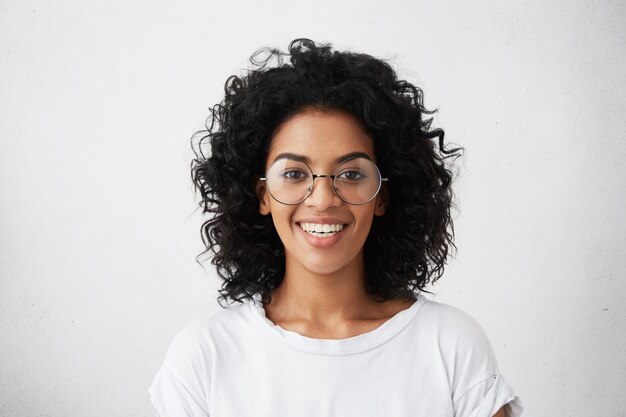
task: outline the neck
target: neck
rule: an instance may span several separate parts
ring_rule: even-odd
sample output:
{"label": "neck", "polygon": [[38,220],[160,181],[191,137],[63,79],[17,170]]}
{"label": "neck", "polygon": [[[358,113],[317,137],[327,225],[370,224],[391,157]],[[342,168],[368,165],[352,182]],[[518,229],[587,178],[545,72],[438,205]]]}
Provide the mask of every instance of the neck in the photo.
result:
{"label": "neck", "polygon": [[281,285],[272,292],[272,302],[267,306],[272,312],[275,317],[285,320],[299,320],[313,323],[329,325],[362,318],[369,315],[375,309],[378,304],[365,290],[366,274],[362,251],[352,262],[339,270],[323,273],[308,270],[287,255],[285,275]]}

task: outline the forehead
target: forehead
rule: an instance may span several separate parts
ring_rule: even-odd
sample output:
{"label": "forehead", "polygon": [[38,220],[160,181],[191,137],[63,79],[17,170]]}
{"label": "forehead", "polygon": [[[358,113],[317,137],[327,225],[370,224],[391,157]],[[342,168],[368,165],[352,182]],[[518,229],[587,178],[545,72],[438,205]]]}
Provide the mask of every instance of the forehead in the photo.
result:
{"label": "forehead", "polygon": [[354,117],[344,112],[333,110],[323,110],[309,108],[291,117],[281,125],[272,139],[266,164],[270,164],[278,155],[284,153],[293,153],[308,157],[313,165],[326,166],[334,164],[338,157],[356,152],[361,152],[369,156],[371,160],[375,162],[374,146],[373,140]]}

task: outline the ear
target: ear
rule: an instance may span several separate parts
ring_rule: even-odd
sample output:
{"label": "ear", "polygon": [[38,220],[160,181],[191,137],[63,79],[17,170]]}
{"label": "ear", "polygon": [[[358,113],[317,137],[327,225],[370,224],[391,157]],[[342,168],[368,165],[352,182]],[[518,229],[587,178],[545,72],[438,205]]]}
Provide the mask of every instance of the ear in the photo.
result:
{"label": "ear", "polygon": [[388,190],[385,183],[383,184],[378,195],[376,199],[374,214],[377,216],[383,216],[386,210],[388,203],[389,199],[389,195]]}
{"label": "ear", "polygon": [[255,189],[259,202],[259,213],[263,215],[267,215],[271,213],[270,207],[269,194],[266,189],[266,182],[261,180],[257,180]]}

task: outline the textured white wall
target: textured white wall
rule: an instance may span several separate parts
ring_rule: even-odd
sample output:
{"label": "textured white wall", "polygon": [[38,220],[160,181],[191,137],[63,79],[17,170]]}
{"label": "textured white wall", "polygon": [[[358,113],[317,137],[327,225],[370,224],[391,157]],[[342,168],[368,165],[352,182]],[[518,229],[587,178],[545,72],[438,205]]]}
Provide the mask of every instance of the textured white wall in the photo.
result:
{"label": "textured white wall", "polygon": [[527,416],[624,416],[626,383],[624,285],[626,242],[622,207],[626,200],[625,83],[626,6],[620,1],[522,1],[506,5],[499,1],[406,2],[401,0],[348,2],[315,1],[233,2],[190,1],[182,5],[160,1],[111,2],[75,1],[2,1],[0,13],[0,416],[153,416],[147,389],[174,334],[186,323],[217,308],[217,278],[208,265],[206,273],[193,259],[202,249],[199,232],[201,221],[189,177],[190,135],[204,123],[208,107],[219,100],[226,77],[246,67],[248,56],[261,45],[286,48],[291,38],[306,37],[390,59],[404,77],[424,88],[426,106],[440,108],[433,125],[445,128],[447,140],[467,148],[457,183],[457,255],[434,290],[438,300],[462,307],[483,325],[494,345],[502,372],[524,401]]}

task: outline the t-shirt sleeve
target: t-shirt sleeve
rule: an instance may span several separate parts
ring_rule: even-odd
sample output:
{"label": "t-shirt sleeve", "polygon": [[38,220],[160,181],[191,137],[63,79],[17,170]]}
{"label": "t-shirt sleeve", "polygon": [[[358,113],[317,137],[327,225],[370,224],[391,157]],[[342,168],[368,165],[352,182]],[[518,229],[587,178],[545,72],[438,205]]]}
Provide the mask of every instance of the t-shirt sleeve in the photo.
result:
{"label": "t-shirt sleeve", "polygon": [[492,417],[501,407],[505,406],[505,412],[507,417],[517,417],[521,416],[523,409],[522,402],[505,380],[501,374],[494,374],[475,385],[456,400],[455,407],[456,408],[455,417]]}
{"label": "t-shirt sleeve", "polygon": [[209,382],[207,378],[210,373],[207,367],[210,362],[210,355],[195,324],[190,324],[184,328],[175,336],[168,349],[161,367],[157,372],[148,390],[152,404],[158,417],[209,417],[207,395]]}
{"label": "t-shirt sleeve", "polygon": [[512,388],[500,373],[493,348],[485,332],[478,322],[466,313],[458,309],[453,309],[448,317],[450,336],[446,338],[452,346],[454,354],[452,374],[454,375],[453,398],[454,417],[492,417],[500,408],[505,407],[507,417],[520,417],[523,410],[523,404]]}
{"label": "t-shirt sleeve", "polygon": [[176,374],[164,364],[157,373],[149,389],[150,398],[156,413],[156,417],[209,417],[208,413],[202,401],[194,391],[192,387],[187,386]]}

